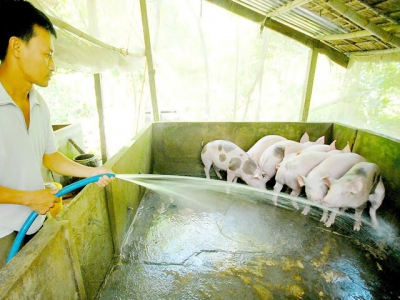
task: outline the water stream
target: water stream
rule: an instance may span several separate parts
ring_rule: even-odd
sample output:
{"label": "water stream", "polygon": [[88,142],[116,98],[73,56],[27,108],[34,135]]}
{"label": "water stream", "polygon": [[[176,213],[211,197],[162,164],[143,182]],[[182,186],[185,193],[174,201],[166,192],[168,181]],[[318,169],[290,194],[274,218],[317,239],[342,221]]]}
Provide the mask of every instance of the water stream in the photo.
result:
{"label": "water stream", "polygon": [[[392,299],[400,296],[400,289],[394,279],[398,275],[400,243],[396,228],[378,216],[381,225],[379,230],[372,229],[367,212],[363,213],[363,223],[360,232],[353,232],[353,212],[338,215],[335,224],[328,229],[319,220],[322,213],[322,208],[302,197],[293,198],[281,192],[277,207],[272,203],[273,191],[256,189],[240,183],[230,185],[224,181],[191,177],[167,175],[125,174],[116,177],[147,188],[134,220],[127,233],[121,252],[98,295],[98,299],[357,299]],[[307,217],[300,213],[305,204],[313,205]],[[300,210],[294,210],[292,200],[299,202]]]}

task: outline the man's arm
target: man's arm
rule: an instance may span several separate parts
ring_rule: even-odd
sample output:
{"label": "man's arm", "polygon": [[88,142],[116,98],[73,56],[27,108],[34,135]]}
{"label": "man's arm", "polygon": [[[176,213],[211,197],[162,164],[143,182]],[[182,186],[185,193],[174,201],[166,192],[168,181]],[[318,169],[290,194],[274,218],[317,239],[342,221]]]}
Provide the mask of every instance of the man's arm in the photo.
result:
{"label": "man's arm", "polygon": [[[104,167],[90,167],[82,165],[70,159],[60,152],[56,152],[51,154],[44,154],[43,159],[43,165],[50,170],[59,174],[67,176],[81,177],[84,178],[91,177],[97,175],[110,173],[114,173],[112,170]],[[98,186],[103,187],[105,186],[113,180],[114,180],[114,177],[102,176],[97,183]]]}
{"label": "man's arm", "polygon": [[55,197],[54,194],[60,190],[51,190],[47,189],[32,191],[25,191],[12,189],[0,186],[0,204],[16,204],[28,206],[33,210],[42,215],[47,213],[54,205],[56,203],[60,201],[60,198]]}

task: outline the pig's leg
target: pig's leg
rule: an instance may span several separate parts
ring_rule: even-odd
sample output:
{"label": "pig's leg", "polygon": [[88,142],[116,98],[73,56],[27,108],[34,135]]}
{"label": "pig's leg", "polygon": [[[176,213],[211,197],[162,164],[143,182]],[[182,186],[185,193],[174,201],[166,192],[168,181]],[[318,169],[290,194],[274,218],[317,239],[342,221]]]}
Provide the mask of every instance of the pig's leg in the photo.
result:
{"label": "pig's leg", "polygon": [[353,230],[358,231],[360,231],[361,225],[361,219],[362,213],[365,207],[366,207],[366,203],[363,204],[355,209],[355,222],[353,228]]}
{"label": "pig's leg", "polygon": [[[293,189],[290,195],[290,196],[295,197],[299,196],[300,192],[301,192],[301,188],[300,190],[295,189],[297,190]],[[292,204],[295,209],[298,210],[299,208],[298,203],[294,200],[292,200]]]}
{"label": "pig's leg", "polygon": [[[237,180],[236,175],[228,169],[227,172],[227,182],[229,183],[236,182],[235,179]],[[230,188],[229,184],[226,188],[226,193],[229,194],[230,194]]]}
{"label": "pig's leg", "polygon": [[374,228],[378,228],[379,226],[378,219],[376,217],[376,210],[379,208],[380,204],[378,205],[371,205],[371,207],[369,209],[369,214],[371,218],[372,225]]}
{"label": "pig's leg", "polygon": [[[329,227],[334,224],[334,223],[336,216],[339,212],[339,211],[342,212],[346,211],[347,208],[346,207],[344,208],[339,208],[341,209],[336,208],[331,211],[329,218],[324,225],[327,227]],[[327,213],[326,218],[328,214],[328,210]]]}
{"label": "pig's leg", "polygon": [[212,163],[212,161],[210,160],[203,160],[205,175],[206,173],[206,178],[209,179],[210,179],[210,175],[209,173]]}
{"label": "pig's leg", "polygon": [[309,212],[311,208],[311,206],[310,205],[306,205],[302,212],[303,215],[307,215]]}
{"label": "pig's leg", "polygon": [[324,222],[323,223],[327,222],[328,218],[328,213],[330,212],[326,209],[323,209],[323,213],[321,218],[320,221],[320,222]]}
{"label": "pig's leg", "polygon": [[232,171],[231,173],[229,169],[227,172],[227,182],[230,183],[234,182],[236,176]]}
{"label": "pig's leg", "polygon": [[382,181],[380,181],[377,186],[374,194],[369,195],[369,200],[371,204],[371,206],[369,212],[371,219],[372,224],[374,228],[378,228],[380,226],[376,217],[376,211],[381,205],[385,195],[385,190]]}
{"label": "pig's leg", "polygon": [[333,209],[330,214],[329,218],[325,224],[323,224],[327,227],[329,227],[334,224],[335,219],[337,214],[338,214],[338,209]]}
{"label": "pig's leg", "polygon": [[273,199],[272,199],[275,205],[277,205],[278,197],[279,194],[283,187],[283,184],[282,184],[278,182],[277,181],[274,187],[274,192]]}
{"label": "pig's leg", "polygon": [[222,177],[219,171],[221,170],[214,165],[213,168],[214,166],[214,170],[216,174],[219,179],[222,179]]}
{"label": "pig's leg", "polygon": [[378,228],[379,226],[378,220],[377,220],[376,216],[376,212],[377,208],[380,208],[378,207],[372,207],[371,205],[369,212],[371,219],[372,224],[374,228]]}

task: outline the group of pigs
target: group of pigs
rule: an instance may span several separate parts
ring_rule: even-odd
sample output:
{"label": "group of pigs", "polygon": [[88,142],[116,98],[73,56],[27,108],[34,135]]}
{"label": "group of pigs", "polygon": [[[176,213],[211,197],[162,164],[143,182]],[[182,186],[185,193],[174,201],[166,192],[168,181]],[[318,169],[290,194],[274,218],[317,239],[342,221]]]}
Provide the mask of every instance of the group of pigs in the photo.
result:
{"label": "group of pigs", "polygon": [[[335,218],[339,211],[344,211],[348,208],[355,208],[355,222],[353,230],[360,231],[362,213],[369,200],[370,203],[369,212],[372,224],[375,228],[379,227],[375,212],[381,205],[385,195],[385,190],[378,166],[370,162],[358,154],[352,153],[348,144],[343,150],[336,149],[335,141],[329,145],[325,145],[325,136],[321,137],[314,142],[310,141],[306,132],[298,142],[278,135],[268,135],[260,139],[246,152],[234,143],[226,140],[215,140],[208,143],[202,148],[201,156],[206,176],[210,178],[209,172],[212,165],[219,179],[223,178],[219,172],[223,170],[227,172],[227,182],[236,182],[239,177],[250,186],[258,188],[266,189],[266,183],[275,176],[273,203],[277,204],[278,196],[284,185],[291,189],[291,196],[295,197],[299,196],[304,186],[307,198],[324,207],[321,221],[328,227],[334,224]],[[301,214],[307,215],[310,210],[310,205],[306,205]],[[293,200],[292,205],[299,210],[298,203]],[[329,209],[331,213],[328,219]]]}

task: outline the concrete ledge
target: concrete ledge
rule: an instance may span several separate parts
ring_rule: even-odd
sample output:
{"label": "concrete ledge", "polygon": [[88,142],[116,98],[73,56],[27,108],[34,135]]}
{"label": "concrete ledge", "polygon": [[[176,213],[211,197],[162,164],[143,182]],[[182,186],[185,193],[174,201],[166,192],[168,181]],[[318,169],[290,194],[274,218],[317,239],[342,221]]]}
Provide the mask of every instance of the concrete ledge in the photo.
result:
{"label": "concrete ledge", "polygon": [[61,221],[49,220],[44,228],[43,227],[32,240],[20,250],[18,254],[5,266],[0,271],[0,299],[13,299],[17,300],[26,299],[86,299],[85,291],[76,249],[70,238],[71,235],[68,221]]}

